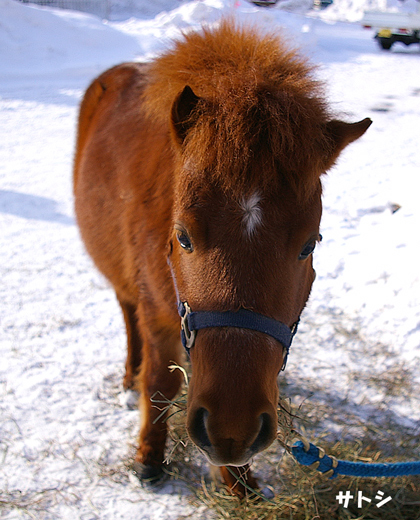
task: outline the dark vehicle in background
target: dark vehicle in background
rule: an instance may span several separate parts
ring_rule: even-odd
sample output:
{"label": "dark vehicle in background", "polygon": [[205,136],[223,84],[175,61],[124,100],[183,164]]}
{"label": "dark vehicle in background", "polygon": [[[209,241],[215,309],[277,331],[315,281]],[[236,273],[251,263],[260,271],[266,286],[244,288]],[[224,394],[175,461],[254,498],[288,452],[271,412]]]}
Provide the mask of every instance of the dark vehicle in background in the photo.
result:
{"label": "dark vehicle in background", "polygon": [[251,3],[255,4],[255,5],[263,7],[267,7],[272,6],[276,4],[278,0],[251,0]]}
{"label": "dark vehicle in background", "polygon": [[314,0],[314,8],[317,9],[324,9],[331,5],[333,2],[333,0]]}
{"label": "dark vehicle in background", "polygon": [[[250,0],[251,3],[258,6],[265,7],[273,6],[279,1],[277,0]],[[333,0],[314,0],[313,4],[315,9],[323,9],[327,7],[333,3]]]}

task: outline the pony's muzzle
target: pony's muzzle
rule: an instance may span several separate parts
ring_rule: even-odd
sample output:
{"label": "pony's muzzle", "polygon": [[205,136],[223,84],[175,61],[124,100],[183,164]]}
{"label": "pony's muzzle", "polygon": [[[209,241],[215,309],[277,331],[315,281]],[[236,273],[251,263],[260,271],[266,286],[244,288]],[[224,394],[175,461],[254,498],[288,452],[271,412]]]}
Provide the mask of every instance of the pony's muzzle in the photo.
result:
{"label": "pony's muzzle", "polygon": [[204,407],[200,407],[191,415],[188,424],[188,431],[191,439],[207,457],[213,465],[223,466],[227,465],[240,466],[247,464],[254,455],[268,447],[272,443],[276,436],[276,422],[269,413],[263,413],[256,417],[254,421],[248,421],[247,427],[231,428],[223,428],[218,421],[215,421],[208,410]]}

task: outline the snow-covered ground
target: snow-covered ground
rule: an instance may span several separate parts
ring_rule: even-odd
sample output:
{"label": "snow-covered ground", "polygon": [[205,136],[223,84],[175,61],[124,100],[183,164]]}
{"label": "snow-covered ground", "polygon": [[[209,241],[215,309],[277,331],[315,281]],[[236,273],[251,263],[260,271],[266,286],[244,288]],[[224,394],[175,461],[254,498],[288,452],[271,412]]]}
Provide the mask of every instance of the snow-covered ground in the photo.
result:
{"label": "snow-covered ground", "polygon": [[[288,392],[298,403],[315,391],[312,402],[326,410],[323,428],[341,434],[332,419],[348,412],[365,424],[379,427],[384,417],[405,426],[409,432],[420,434],[420,285],[418,261],[420,250],[420,212],[418,200],[420,165],[420,46],[394,46],[389,54],[378,50],[371,33],[342,20],[356,19],[366,3],[337,0],[331,14],[308,12],[289,13],[280,8],[259,9],[242,0],[160,1],[163,11],[157,15],[105,23],[91,16],[0,0],[0,221],[1,225],[0,288],[0,509],[3,503],[2,518],[163,520],[212,518],[204,506],[191,505],[187,484],[173,479],[157,492],[144,491],[129,475],[127,465],[134,452],[138,425],[138,412],[127,410],[119,398],[125,347],[124,326],[112,290],[94,269],[81,244],[73,215],[71,172],[77,109],[84,89],[98,72],[120,61],[149,58],[166,47],[180,30],[216,22],[224,13],[280,31],[320,66],[318,73],[325,81],[335,111],[352,122],[369,116],[375,121],[365,136],[347,149],[335,169],[324,180],[323,240],[314,257],[318,275],[285,374]],[[392,391],[393,383],[403,378],[402,392]]]}

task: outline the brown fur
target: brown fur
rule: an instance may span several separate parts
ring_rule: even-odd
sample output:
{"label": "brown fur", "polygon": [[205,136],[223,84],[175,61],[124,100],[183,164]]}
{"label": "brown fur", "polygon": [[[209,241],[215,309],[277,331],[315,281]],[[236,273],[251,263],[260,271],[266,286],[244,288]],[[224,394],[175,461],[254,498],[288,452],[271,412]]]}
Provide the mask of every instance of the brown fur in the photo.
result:
{"label": "brown fur", "polygon": [[[193,134],[187,143],[185,154],[194,158],[195,170],[208,171],[227,189],[233,185],[249,186],[271,181],[280,172],[299,194],[312,192],[319,178],[319,172],[329,169],[332,143],[325,131],[329,116],[321,91],[322,87],[311,75],[312,68],[297,53],[286,48],[276,36],[261,36],[257,30],[235,30],[230,23],[224,23],[216,33],[206,30],[203,34],[193,33],[187,34],[182,42],[152,65],[148,85],[145,90],[144,101],[148,112],[159,121],[166,117],[177,94],[187,85],[202,99],[192,117],[196,123]],[[262,165],[267,173],[263,176],[249,170],[250,161],[256,161]]]}
{"label": "brown fur", "polygon": [[[83,239],[97,266],[112,284],[123,311],[127,330],[128,351],[124,386],[141,390],[142,423],[136,462],[142,477],[150,476],[163,462],[166,433],[165,422],[153,423],[160,412],[151,405],[150,396],[159,391],[171,400],[180,386],[180,371],[168,372],[168,364],[181,361],[175,290],[167,260],[169,253],[180,295],[195,310],[234,310],[245,306],[291,325],[299,316],[307,300],[314,277],[311,258],[297,260],[307,240],[317,238],[322,210],[320,176],[330,167],[345,146],[362,135],[370,123],[367,119],[354,125],[331,120],[318,83],[312,78],[311,69],[295,52],[287,50],[276,36],[260,36],[256,30],[238,29],[232,21],[224,21],[218,29],[187,34],[174,48],[149,65],[123,64],[103,73],[88,89],[81,106],[75,163],[74,184],[77,217]],[[191,437],[215,464],[244,465],[253,453],[265,448],[275,438],[278,393],[276,379],[283,360],[283,349],[276,341],[260,333],[236,329],[209,329],[200,331],[191,354],[192,376],[190,385],[187,422]],[[263,221],[252,236],[244,225],[244,200],[256,194]],[[191,238],[195,250],[191,254],[183,250],[177,240],[180,229]],[[239,495],[244,491],[234,485],[224,469],[223,476]]]}

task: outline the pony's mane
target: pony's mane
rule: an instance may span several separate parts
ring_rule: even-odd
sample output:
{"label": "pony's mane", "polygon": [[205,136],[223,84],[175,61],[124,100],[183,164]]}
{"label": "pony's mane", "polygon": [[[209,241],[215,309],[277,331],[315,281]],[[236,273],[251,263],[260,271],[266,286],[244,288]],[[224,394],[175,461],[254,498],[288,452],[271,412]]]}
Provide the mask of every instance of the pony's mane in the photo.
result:
{"label": "pony's mane", "polygon": [[172,104],[187,84],[200,99],[191,121],[191,128],[184,146],[184,152],[198,170],[209,172],[218,183],[226,188],[246,182],[248,186],[273,181],[273,177],[285,179],[297,194],[310,194],[318,182],[330,144],[325,134],[325,126],[329,118],[320,83],[312,77],[313,68],[293,50],[288,49],[279,37],[272,35],[262,35],[255,29],[238,28],[233,22],[224,20],[217,28],[188,33],[172,49],[161,56],[151,65],[149,78],[144,95],[144,102],[149,115],[165,124],[169,122]]}

